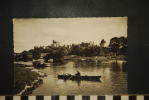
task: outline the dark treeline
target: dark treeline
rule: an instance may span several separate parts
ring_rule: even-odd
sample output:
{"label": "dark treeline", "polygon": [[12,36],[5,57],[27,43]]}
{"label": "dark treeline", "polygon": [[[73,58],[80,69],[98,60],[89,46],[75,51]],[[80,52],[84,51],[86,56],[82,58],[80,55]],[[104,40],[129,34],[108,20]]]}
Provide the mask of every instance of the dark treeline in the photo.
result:
{"label": "dark treeline", "polygon": [[[53,61],[57,62],[62,60],[64,56],[70,55],[74,55],[87,57],[92,56],[114,56],[123,55],[127,55],[128,41],[126,37],[115,37],[111,38],[109,45],[105,47],[104,44],[105,46],[106,41],[102,40],[101,41],[99,44],[100,45],[95,45],[95,44],[90,42],[88,43],[83,42],[79,44],[75,44],[67,45],[60,46],[59,43],[53,40],[53,44],[52,44],[48,46],[35,46],[34,48],[27,51],[23,51],[23,52],[17,55],[15,55],[15,60],[28,61],[26,60],[33,59],[38,59],[42,57],[45,61],[46,62],[48,62],[49,59],[53,59]],[[41,55],[44,53],[46,55]]]}

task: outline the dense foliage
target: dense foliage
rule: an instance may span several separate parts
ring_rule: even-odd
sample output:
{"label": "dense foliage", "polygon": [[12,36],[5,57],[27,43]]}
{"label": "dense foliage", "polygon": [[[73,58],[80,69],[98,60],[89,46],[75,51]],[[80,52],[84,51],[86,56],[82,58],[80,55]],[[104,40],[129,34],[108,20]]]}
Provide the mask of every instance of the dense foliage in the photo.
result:
{"label": "dense foliage", "polygon": [[93,43],[87,43],[83,42],[79,44],[65,45],[56,47],[52,45],[44,47],[43,46],[37,47],[37,46],[32,49],[28,51],[24,51],[19,55],[15,56],[15,60],[27,61],[27,60],[31,58],[31,57],[28,56],[29,54],[32,55],[32,59],[39,59],[41,57],[41,53],[46,53],[46,55],[42,58],[46,61],[44,62],[48,62],[49,59],[53,59],[53,61],[57,62],[62,60],[64,56],[69,55],[86,56],[106,56],[111,55],[109,56],[116,55],[127,55],[128,41],[126,37],[112,37],[109,44],[106,48],[104,45],[106,42],[103,38],[100,43],[96,45]]}
{"label": "dense foliage", "polygon": [[57,47],[59,48],[55,47],[57,48],[53,47],[49,47],[48,50],[49,48],[48,52],[49,51],[47,55],[44,56],[45,62],[48,62],[49,59],[53,59],[54,62],[60,62],[64,56],[68,54],[68,52],[67,48],[63,47]]}
{"label": "dense foliage", "polygon": [[123,37],[115,37],[111,39],[109,44],[109,48],[110,52],[112,52],[116,54],[117,55],[121,55],[119,54],[123,55],[126,55],[127,53],[128,46],[128,42],[127,38]]}

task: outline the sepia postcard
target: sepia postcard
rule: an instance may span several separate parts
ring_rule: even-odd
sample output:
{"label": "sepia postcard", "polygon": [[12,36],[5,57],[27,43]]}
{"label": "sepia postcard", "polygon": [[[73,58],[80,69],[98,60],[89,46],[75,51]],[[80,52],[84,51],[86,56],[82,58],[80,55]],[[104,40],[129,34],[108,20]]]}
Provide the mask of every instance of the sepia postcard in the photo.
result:
{"label": "sepia postcard", "polygon": [[127,23],[128,17],[83,17],[79,18],[14,18],[13,21],[14,47],[14,54],[15,78],[15,95],[97,95],[128,94],[128,72],[128,65],[127,67],[128,59],[128,44]]}

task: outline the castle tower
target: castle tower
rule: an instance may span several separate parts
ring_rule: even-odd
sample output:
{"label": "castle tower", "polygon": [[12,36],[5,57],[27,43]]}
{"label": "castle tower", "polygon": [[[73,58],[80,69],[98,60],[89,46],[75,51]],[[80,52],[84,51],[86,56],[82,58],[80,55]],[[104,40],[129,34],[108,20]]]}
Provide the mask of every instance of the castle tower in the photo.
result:
{"label": "castle tower", "polygon": [[60,46],[60,42],[58,42],[54,40],[53,41],[52,46],[55,47],[59,47]]}

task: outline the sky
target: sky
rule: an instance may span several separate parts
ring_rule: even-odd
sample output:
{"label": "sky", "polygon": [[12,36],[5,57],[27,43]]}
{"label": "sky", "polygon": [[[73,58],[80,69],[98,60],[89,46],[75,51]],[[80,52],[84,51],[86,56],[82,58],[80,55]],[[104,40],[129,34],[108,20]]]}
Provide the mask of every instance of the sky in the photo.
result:
{"label": "sky", "polygon": [[89,18],[24,18],[26,19],[21,18],[13,19],[13,24],[14,44],[14,52],[18,53],[23,51],[26,50],[33,49],[35,45],[36,46],[46,46],[51,44],[52,42],[52,40],[59,41],[61,45],[65,45],[75,43],[73,44],[77,44],[83,42],[89,42],[91,41],[95,43],[96,44],[100,44],[101,39],[103,39],[106,41],[106,45],[108,45],[111,38],[114,37],[118,37],[123,36],[127,37],[127,17],[91,17]]}

